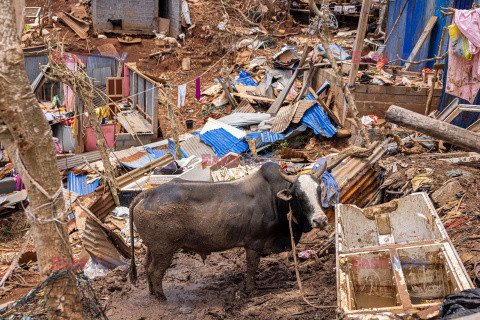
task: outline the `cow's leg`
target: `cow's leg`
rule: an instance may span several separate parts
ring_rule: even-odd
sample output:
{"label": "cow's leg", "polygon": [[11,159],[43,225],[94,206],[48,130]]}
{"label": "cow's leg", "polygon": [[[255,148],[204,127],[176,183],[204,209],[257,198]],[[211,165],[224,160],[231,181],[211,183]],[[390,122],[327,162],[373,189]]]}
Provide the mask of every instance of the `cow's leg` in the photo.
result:
{"label": "cow's leg", "polygon": [[176,250],[172,250],[171,245],[162,246],[163,251],[155,254],[151,253],[150,255],[151,259],[148,269],[149,278],[151,281],[153,289],[153,294],[160,300],[166,300],[163,290],[162,286],[162,282],[165,272],[168,268],[170,264],[174,254]]}
{"label": "cow's leg", "polygon": [[152,260],[149,249],[147,248],[144,262],[144,266],[146,271],[148,286],[149,286],[149,290],[151,294],[155,294],[149,271],[151,260]]}
{"label": "cow's leg", "polygon": [[261,250],[252,249],[246,248],[247,273],[246,286],[246,291],[249,292],[253,291],[255,288],[255,275],[260,259]]}

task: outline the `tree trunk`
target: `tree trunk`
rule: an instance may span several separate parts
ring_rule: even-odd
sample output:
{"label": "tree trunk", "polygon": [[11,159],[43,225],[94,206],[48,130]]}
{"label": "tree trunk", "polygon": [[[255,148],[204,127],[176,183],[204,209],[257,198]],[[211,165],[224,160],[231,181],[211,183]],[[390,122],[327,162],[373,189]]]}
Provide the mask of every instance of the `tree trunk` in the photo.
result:
{"label": "tree trunk", "polygon": [[476,152],[480,152],[480,134],[472,132],[454,125],[422,115],[417,113],[394,105],[391,105],[386,114],[386,120],[428,135],[448,142],[460,147],[475,151]]}
{"label": "tree trunk", "polygon": [[[62,267],[68,267],[73,265],[66,225],[52,220],[54,216],[60,221],[65,223],[63,190],[56,161],[55,150],[50,127],[46,120],[35,96],[30,88],[24,67],[24,60],[19,38],[15,25],[15,15],[11,0],[0,0],[0,69],[0,138],[18,171],[27,189],[29,198],[28,217],[33,232],[41,279],[45,280],[56,271],[59,261]],[[57,319],[67,317],[71,319],[83,319],[84,317],[76,286],[76,281],[71,279],[74,275],[70,272],[68,277],[61,277],[49,282],[45,291],[48,315],[49,319]]]}

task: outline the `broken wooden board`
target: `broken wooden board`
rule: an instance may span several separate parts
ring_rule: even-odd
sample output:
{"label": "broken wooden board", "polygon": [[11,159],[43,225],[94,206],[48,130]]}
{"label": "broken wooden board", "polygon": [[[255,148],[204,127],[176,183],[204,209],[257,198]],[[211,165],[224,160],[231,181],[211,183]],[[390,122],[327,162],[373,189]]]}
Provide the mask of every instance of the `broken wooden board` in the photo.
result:
{"label": "broken wooden board", "polygon": [[338,292],[337,304],[347,319],[371,319],[372,314],[383,313],[415,313],[441,304],[446,294],[459,292],[474,287],[431,201],[426,193],[415,193],[399,199],[390,205],[361,209],[353,205],[337,204],[335,209],[336,219],[336,268]]}
{"label": "broken wooden board", "polygon": [[67,13],[62,11],[62,12],[58,14],[59,18],[77,34],[80,38],[81,39],[86,39],[88,35],[89,25],[89,24],[82,20],[78,19]]}
{"label": "broken wooden board", "polygon": [[103,55],[116,56],[118,56],[118,52],[114,46],[110,43],[105,43],[107,44],[104,44],[97,46],[98,51]]}

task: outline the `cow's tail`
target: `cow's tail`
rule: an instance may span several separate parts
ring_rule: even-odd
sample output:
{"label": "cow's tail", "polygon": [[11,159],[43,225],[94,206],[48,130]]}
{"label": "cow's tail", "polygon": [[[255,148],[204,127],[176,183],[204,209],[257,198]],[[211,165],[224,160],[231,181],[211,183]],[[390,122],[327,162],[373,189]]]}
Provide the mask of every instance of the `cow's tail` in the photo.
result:
{"label": "cow's tail", "polygon": [[134,230],[133,211],[134,209],[139,200],[140,200],[138,196],[133,200],[129,208],[130,229],[131,245],[131,255],[130,276],[130,280],[133,285],[137,282],[137,273],[135,260],[135,256],[134,235]]}

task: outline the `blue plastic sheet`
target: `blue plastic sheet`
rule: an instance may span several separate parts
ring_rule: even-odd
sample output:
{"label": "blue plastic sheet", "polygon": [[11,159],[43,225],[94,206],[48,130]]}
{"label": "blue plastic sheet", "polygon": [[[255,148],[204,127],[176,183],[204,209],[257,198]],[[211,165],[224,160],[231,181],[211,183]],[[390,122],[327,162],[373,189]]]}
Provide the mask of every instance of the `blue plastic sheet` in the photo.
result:
{"label": "blue plastic sheet", "polygon": [[243,70],[241,72],[240,70],[239,76],[234,80],[234,84],[238,84],[248,86],[258,86],[258,85],[251,77],[251,73],[248,73]]}
{"label": "blue plastic sheet", "polygon": [[[322,205],[325,208],[331,207],[338,203],[340,198],[340,192],[339,187],[333,175],[331,175],[326,169],[321,178],[324,185],[322,191],[321,199]],[[313,171],[316,172],[322,168],[327,161],[327,159],[319,158],[313,167]]]}

